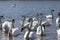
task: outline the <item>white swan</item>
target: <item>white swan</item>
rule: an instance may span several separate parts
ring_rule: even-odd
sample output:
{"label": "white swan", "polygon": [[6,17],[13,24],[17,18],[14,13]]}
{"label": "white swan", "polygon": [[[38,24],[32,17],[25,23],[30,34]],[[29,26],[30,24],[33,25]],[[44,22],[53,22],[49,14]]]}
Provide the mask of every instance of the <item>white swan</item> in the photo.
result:
{"label": "white swan", "polygon": [[43,36],[45,32],[45,28],[46,26],[50,26],[50,23],[47,21],[42,22],[42,14],[41,16],[40,20],[41,19],[38,27],[37,28],[37,33],[35,34]]}
{"label": "white swan", "polygon": [[9,7],[16,7],[16,4],[12,5]]}
{"label": "white swan", "polygon": [[57,33],[59,36],[60,32],[60,12],[58,12],[58,16],[56,20],[56,23],[58,27]]}
{"label": "white swan", "polygon": [[26,28],[29,30],[27,31],[26,32],[24,36],[24,39],[32,39],[36,38],[36,36],[33,30],[31,30],[32,24],[32,19],[30,17],[29,22],[30,23],[29,26],[31,27],[24,27],[20,30],[22,31]]}
{"label": "white swan", "polygon": [[37,33],[35,34],[39,35],[43,35],[45,28],[44,30],[44,26],[39,26],[37,29]]}
{"label": "white swan", "polygon": [[[2,24],[3,33],[4,32],[12,33],[11,34],[12,36],[16,36],[20,34],[20,30],[17,26],[17,28],[14,28],[13,22],[14,24],[14,19],[12,19],[12,22],[6,21]],[[10,32],[10,30],[11,30],[11,31]]]}
{"label": "white swan", "polygon": [[2,28],[3,32],[9,32],[9,30],[10,30],[12,26],[12,22],[6,21],[3,23],[2,24]]}
{"label": "white swan", "polygon": [[9,37],[11,34],[12,36],[16,36],[20,35],[20,30],[17,26],[17,28],[11,28],[10,33]]}
{"label": "white swan", "polygon": [[47,15],[46,18],[48,20],[52,20],[54,18],[53,14],[54,10],[51,10],[51,15]]}
{"label": "white swan", "polygon": [[20,34],[20,28],[19,27],[15,28],[14,27],[14,23],[13,25],[14,19],[12,19],[12,26],[10,30],[9,31],[9,36],[12,36],[10,35],[15,36],[21,35]]}
{"label": "white swan", "polygon": [[60,24],[60,13],[59,11],[58,16],[56,20],[56,23],[58,27]]}

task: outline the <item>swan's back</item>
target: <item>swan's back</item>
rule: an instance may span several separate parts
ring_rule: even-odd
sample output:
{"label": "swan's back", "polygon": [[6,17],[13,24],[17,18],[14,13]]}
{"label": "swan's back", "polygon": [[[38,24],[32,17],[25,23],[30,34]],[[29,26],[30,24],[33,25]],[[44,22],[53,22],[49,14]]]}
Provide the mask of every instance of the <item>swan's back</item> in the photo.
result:
{"label": "swan's back", "polygon": [[52,15],[48,15],[47,14],[46,19],[52,19]]}
{"label": "swan's back", "polygon": [[40,24],[43,25],[44,23],[45,26],[53,24],[51,23],[53,22],[45,21]]}
{"label": "swan's back", "polygon": [[53,17],[51,16],[53,15],[48,15],[47,17],[46,15],[46,20],[51,21]]}
{"label": "swan's back", "polygon": [[20,32],[19,28],[13,28],[12,30],[12,34],[13,36],[17,36],[21,33]]}

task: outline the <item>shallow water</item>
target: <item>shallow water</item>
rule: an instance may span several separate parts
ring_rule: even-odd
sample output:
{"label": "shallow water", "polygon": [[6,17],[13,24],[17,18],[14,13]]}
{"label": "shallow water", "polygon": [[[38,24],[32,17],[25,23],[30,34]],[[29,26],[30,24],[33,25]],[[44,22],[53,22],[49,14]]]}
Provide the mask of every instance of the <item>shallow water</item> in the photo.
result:
{"label": "shallow water", "polygon": [[[55,22],[57,15],[57,14],[60,10],[60,1],[0,1],[0,15],[4,15],[3,23],[5,20],[9,20],[13,18],[14,18],[16,22],[15,22],[14,26],[17,27],[21,27],[21,23],[22,19],[21,15],[35,15],[37,13],[41,13],[41,11],[44,15],[48,15],[50,13],[51,9],[52,9],[56,10],[54,12],[54,19],[52,23],[52,26],[48,27],[46,27],[45,33],[46,31],[46,36],[42,37],[38,37],[34,40],[58,40],[57,37],[58,39],[57,35],[57,31],[56,33],[57,27]],[[3,35],[0,31],[0,40],[24,40],[23,35],[24,37],[24,33],[22,33],[18,36],[17,37],[13,37],[13,39],[9,39],[9,37],[7,35],[6,37],[4,33]],[[16,4],[16,7],[9,7],[14,4],[15,4]],[[46,20],[44,17],[44,22]]]}

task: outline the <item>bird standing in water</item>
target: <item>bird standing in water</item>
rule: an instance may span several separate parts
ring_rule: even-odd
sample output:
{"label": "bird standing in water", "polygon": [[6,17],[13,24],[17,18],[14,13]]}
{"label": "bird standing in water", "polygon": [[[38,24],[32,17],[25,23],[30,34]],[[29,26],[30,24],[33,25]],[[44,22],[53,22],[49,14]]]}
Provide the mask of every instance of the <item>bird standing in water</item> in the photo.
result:
{"label": "bird standing in water", "polygon": [[60,35],[60,12],[58,12],[58,16],[56,20],[56,23],[58,27],[57,34]]}
{"label": "bird standing in water", "polygon": [[28,21],[29,23],[29,27],[24,27],[20,30],[23,31],[24,29],[28,29],[28,32],[27,30],[24,36],[24,39],[28,39],[26,40],[30,39],[34,40],[32,39],[36,38],[36,36],[33,30],[31,30],[33,21],[32,17],[31,19],[30,17]]}

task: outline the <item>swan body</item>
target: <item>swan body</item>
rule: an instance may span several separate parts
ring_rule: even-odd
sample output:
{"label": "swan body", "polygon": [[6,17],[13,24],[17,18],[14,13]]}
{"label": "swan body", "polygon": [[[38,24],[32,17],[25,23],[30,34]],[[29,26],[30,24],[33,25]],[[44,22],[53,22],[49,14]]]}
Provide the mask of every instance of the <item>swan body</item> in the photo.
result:
{"label": "swan body", "polygon": [[54,18],[53,14],[54,10],[52,8],[51,13],[51,15],[47,15],[46,18],[48,20],[52,20]]}
{"label": "swan body", "polygon": [[9,31],[11,29],[12,25],[12,23],[8,21],[4,21],[6,22],[2,23],[2,30],[5,31]]}
{"label": "swan body", "polygon": [[[24,39],[26,39],[28,37],[29,39],[33,39],[36,38],[36,36],[35,33],[33,31],[30,31],[30,34],[29,31],[26,31],[25,35],[24,35]],[[29,35],[28,34],[29,34]]]}
{"label": "swan body", "polygon": [[29,30],[27,31],[26,32],[24,36],[24,39],[32,39],[36,38],[35,32],[32,30],[31,31],[33,20],[31,17],[28,22],[29,22],[29,23],[28,27],[24,27],[20,30],[22,31],[27,28]]}
{"label": "swan body", "polygon": [[[37,35],[41,35],[41,27],[40,25],[37,29],[37,34],[36,32]],[[44,27],[42,27],[42,31],[44,32]]]}
{"label": "swan body", "polygon": [[57,32],[58,35],[60,35],[60,29],[58,29]]}
{"label": "swan body", "polygon": [[45,21],[40,24],[43,25],[44,24],[46,26],[50,26],[51,24],[51,22]]}
{"label": "swan body", "polygon": [[16,7],[16,4],[12,5],[9,7]]}
{"label": "swan body", "polygon": [[57,31],[57,34],[60,35],[60,20],[59,16],[56,20],[56,23],[59,28]]}
{"label": "swan body", "polygon": [[12,22],[6,21],[2,24],[3,33],[5,31],[11,32],[9,31],[12,30],[12,33],[10,33],[14,36],[16,36],[20,34],[20,31],[18,27],[16,28],[12,28]]}
{"label": "swan body", "polygon": [[12,35],[14,36],[18,36],[20,33],[20,31],[18,27],[16,28],[12,28]]}
{"label": "swan body", "polygon": [[59,16],[56,20],[56,23],[58,27],[60,24],[60,19]]}
{"label": "swan body", "polygon": [[48,15],[47,14],[46,19],[52,19],[52,15]]}

